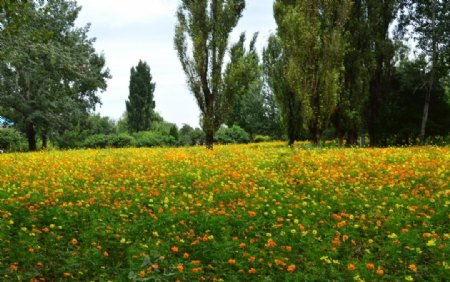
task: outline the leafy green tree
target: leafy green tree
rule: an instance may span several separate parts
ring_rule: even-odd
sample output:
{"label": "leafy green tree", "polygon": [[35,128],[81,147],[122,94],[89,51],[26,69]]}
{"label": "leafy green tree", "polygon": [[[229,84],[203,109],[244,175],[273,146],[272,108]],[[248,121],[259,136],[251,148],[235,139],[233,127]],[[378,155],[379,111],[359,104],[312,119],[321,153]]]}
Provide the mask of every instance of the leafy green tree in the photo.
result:
{"label": "leafy green tree", "polygon": [[434,90],[434,85],[440,83],[440,79],[449,77],[450,73],[450,2],[442,0],[404,0],[402,7],[402,14],[400,18],[400,31],[401,35],[408,35],[416,40],[416,48],[423,54],[426,61],[427,74],[423,81],[417,82],[428,86],[424,96],[425,98],[420,130],[420,140],[423,144],[425,140],[425,133],[428,120],[431,97],[431,95]]}
{"label": "leafy green tree", "polygon": [[266,101],[264,96],[263,87],[262,66],[255,46],[257,37],[257,33],[253,35],[248,51],[244,46],[245,42],[245,34],[241,34],[240,40],[236,44],[231,47],[230,58],[231,63],[227,65],[225,72],[226,91],[231,91],[237,94],[235,100],[228,117],[226,124],[230,127],[237,125],[253,136],[257,134],[269,134],[267,128],[270,126],[271,120],[269,120],[269,116],[266,112]]}
{"label": "leafy green tree", "polygon": [[[429,73],[427,68],[428,62],[424,55],[412,61],[405,59],[401,61],[395,69],[392,91],[389,92],[387,101],[381,111],[381,119],[386,125],[382,137],[382,145],[408,145],[415,144],[416,140],[420,140],[420,134],[421,128],[418,126],[421,122],[422,118],[423,98],[429,90],[427,84],[422,82],[427,81]],[[445,90],[445,84],[443,80],[438,80],[434,83],[430,98],[430,107],[434,108],[430,113],[428,120],[427,133],[425,137],[439,136],[444,137],[450,135],[450,100],[448,94]]]}
{"label": "leafy green tree", "polygon": [[[299,96],[295,93],[289,85],[285,75],[284,69],[287,64],[287,59],[279,38],[275,35],[271,35],[269,38],[267,47],[263,49],[263,63],[264,77],[268,87],[266,90],[272,94],[268,96],[268,105],[273,102],[269,100],[272,95],[279,109],[279,113],[281,117],[281,122],[287,134],[288,140],[288,144],[291,145],[297,140],[299,140],[302,126],[301,112],[302,112],[300,100]],[[273,121],[278,119],[276,110],[272,110],[271,116],[269,116]]]}
{"label": "leafy green tree", "polygon": [[366,36],[370,41],[370,56],[372,56],[370,69],[369,96],[364,110],[366,113],[365,117],[371,146],[379,146],[380,140],[385,125],[381,120],[381,110],[388,94],[392,83],[392,75],[394,67],[394,57],[396,49],[395,45],[389,34],[389,29],[397,14],[401,0],[368,0],[363,3],[366,5],[365,12],[368,19],[368,26],[366,32]]}
{"label": "leafy green tree", "polygon": [[347,20],[352,0],[333,0],[329,1],[315,0],[307,1],[277,0],[274,4],[274,15],[278,28],[278,33],[287,58],[286,75],[289,85],[300,98],[303,118],[310,132],[314,144],[319,144],[322,132],[326,129],[332,112],[336,106],[343,66],[343,59],[345,48],[344,26]]}
{"label": "leafy green tree", "polygon": [[128,100],[126,101],[127,121],[130,132],[136,132],[150,130],[151,128],[151,119],[155,106],[154,97],[155,83],[152,83],[152,77],[150,72],[150,68],[147,63],[140,60],[137,66],[131,68]]}
{"label": "leafy green tree", "polygon": [[[206,145],[208,149],[213,149],[214,134],[224,122],[236,96],[236,92],[224,90],[228,86],[224,83],[223,74],[224,59],[228,46],[228,39],[231,32],[238,22],[245,7],[245,0],[202,0],[196,1],[182,0],[177,12],[178,22],[176,26],[174,42],[183,69],[186,75],[189,88],[194,95],[201,112],[201,124],[206,136]],[[192,50],[192,55],[188,54]]]}
{"label": "leafy green tree", "polygon": [[93,45],[94,39],[88,38],[88,26],[81,28],[74,28],[75,22],[80,10],[75,1],[49,0],[47,1],[28,1],[21,5],[17,5],[15,10],[6,10],[6,15],[1,18],[0,49],[0,105],[5,112],[5,116],[12,120],[26,135],[30,150],[37,150],[36,137],[38,133],[42,134],[45,147],[47,133],[56,131],[61,128],[65,127],[100,102],[97,91],[106,89],[106,80],[109,76],[109,71],[105,69],[105,61],[103,55],[96,54]]}
{"label": "leafy green tree", "polygon": [[343,75],[342,86],[338,94],[337,105],[333,113],[332,120],[338,139],[338,144],[342,146],[344,137],[347,136],[347,144],[352,145],[356,143],[358,135],[362,130],[363,126],[363,108],[369,96],[369,84],[371,77],[373,61],[371,38],[367,33],[369,28],[369,20],[367,16],[368,8],[367,1],[359,0],[354,0],[350,13],[349,19],[345,25],[345,36],[347,43],[347,50],[344,56],[344,64],[345,70]]}

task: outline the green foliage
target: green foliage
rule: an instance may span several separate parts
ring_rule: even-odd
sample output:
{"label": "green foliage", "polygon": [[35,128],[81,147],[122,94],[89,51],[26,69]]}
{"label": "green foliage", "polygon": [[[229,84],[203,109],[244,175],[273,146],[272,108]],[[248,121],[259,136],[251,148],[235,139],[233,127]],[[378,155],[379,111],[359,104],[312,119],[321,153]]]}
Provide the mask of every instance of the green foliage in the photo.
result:
{"label": "green foliage", "polygon": [[105,67],[105,60],[103,56],[96,53],[93,46],[94,40],[88,37],[89,27],[79,28],[74,27],[76,19],[80,10],[75,1],[25,1],[15,5],[13,10],[6,9],[4,17],[0,18],[0,58],[0,106],[7,111],[6,115],[26,134],[30,150],[36,150],[36,135],[40,133],[46,135],[65,127],[74,122],[89,109],[94,108],[100,100],[96,94],[97,90],[106,90],[106,79],[110,77],[109,72]]}
{"label": "green foliage", "polygon": [[266,142],[274,141],[273,140],[271,136],[261,135],[256,135],[253,141],[253,142],[257,143]]}
{"label": "green foliage", "polygon": [[150,130],[152,126],[151,124],[151,120],[155,105],[154,99],[155,83],[152,83],[152,76],[150,72],[150,68],[147,63],[140,60],[137,66],[131,68],[128,100],[126,102],[126,113],[129,132],[136,132]]}
{"label": "green foliage", "polygon": [[243,129],[240,127],[236,125],[235,125],[230,128],[224,127],[223,127],[218,130],[215,136],[216,143],[217,142],[221,144],[232,144],[247,143],[251,141],[250,135]]}
{"label": "green foliage", "polygon": [[[288,138],[288,144],[292,145],[295,141],[300,140],[301,130],[303,126],[301,114],[302,112],[300,97],[290,87],[285,75],[285,67],[287,63],[287,58],[279,37],[275,35],[270,35],[267,47],[263,51],[263,66],[265,82],[267,85],[267,91],[271,93],[269,97],[273,96],[276,103],[279,109],[279,114],[281,118],[280,124],[281,123]],[[272,110],[271,120],[276,121],[278,120],[277,112]]]}
{"label": "green foliage", "polygon": [[25,139],[20,132],[13,128],[0,128],[0,148],[1,150],[12,151],[22,151],[23,147],[23,144],[26,142]]}
{"label": "green foliage", "polygon": [[174,43],[183,69],[186,74],[189,88],[195,97],[201,113],[201,123],[205,134],[207,147],[212,149],[214,134],[224,122],[236,95],[235,91],[224,91],[225,85],[223,77],[223,66],[225,54],[228,46],[228,39],[231,32],[237,24],[245,5],[245,0],[206,0],[198,1],[182,0],[177,11],[177,17],[178,21],[175,30]]}
{"label": "green foliage", "polygon": [[92,135],[86,138],[83,143],[83,147],[88,148],[95,148],[93,149],[100,148],[106,148],[109,144],[109,139],[108,135],[102,134],[95,134],[97,135]]}
{"label": "green foliage", "polygon": [[313,143],[318,144],[322,133],[327,126],[332,112],[336,105],[340,84],[340,79],[343,69],[343,58],[345,50],[344,26],[347,20],[351,4],[351,0],[320,1],[322,0],[304,1],[277,0],[274,4],[274,15],[278,28],[278,32],[287,60],[287,64],[285,68],[285,75],[291,88],[300,99],[303,118],[312,136]]}
{"label": "green foliage", "polygon": [[109,146],[116,148],[123,148],[132,146],[134,139],[133,137],[127,134],[123,133],[120,134],[112,135],[109,136],[109,138],[108,142]]}
{"label": "green foliage", "polygon": [[176,141],[173,137],[167,134],[157,131],[142,131],[144,132],[139,132],[134,135],[135,140],[133,144],[136,147],[155,147],[175,145]]}

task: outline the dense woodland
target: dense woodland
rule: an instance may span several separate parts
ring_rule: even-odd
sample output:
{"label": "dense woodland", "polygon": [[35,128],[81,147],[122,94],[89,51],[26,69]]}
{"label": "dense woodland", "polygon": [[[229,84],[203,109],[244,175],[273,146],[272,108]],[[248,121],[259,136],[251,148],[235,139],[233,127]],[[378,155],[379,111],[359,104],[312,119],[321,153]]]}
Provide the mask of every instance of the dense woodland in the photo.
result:
{"label": "dense woodland", "polygon": [[296,141],[309,140],[317,147],[329,139],[339,146],[369,145],[374,146],[405,145],[448,142],[450,126],[450,3],[443,0],[312,0],[306,1],[274,0],[273,9],[278,31],[270,37],[261,53],[257,49],[258,34],[242,34],[237,42],[229,42],[229,36],[241,17],[245,6],[245,0],[228,0],[180,1],[174,35],[174,43],[188,86],[200,109],[200,129],[185,125],[180,128],[166,121],[155,110],[154,93],[159,84],[151,76],[151,66],[141,60],[131,67],[128,99],[123,117],[118,122],[92,113],[100,102],[99,93],[106,89],[110,74],[104,57],[94,49],[94,39],[89,37],[89,26],[78,27],[74,24],[81,8],[72,0],[4,0],[0,4],[0,149],[32,151],[50,146],[61,148],[79,148],[175,146],[205,145],[211,149],[214,143],[238,143],[285,140],[291,145]]}

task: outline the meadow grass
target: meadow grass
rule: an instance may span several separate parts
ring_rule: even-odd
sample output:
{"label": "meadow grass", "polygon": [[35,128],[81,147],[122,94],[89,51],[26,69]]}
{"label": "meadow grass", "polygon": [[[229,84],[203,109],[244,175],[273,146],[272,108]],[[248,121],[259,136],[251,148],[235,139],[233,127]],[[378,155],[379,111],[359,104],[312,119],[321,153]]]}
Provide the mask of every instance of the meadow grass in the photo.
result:
{"label": "meadow grass", "polygon": [[213,152],[200,147],[182,148],[82,150],[0,155],[0,281],[276,281],[314,281],[325,280],[346,281],[401,280],[444,281],[450,272],[449,243],[450,147],[425,147],[370,149],[315,149],[289,148],[282,143],[217,146]]}

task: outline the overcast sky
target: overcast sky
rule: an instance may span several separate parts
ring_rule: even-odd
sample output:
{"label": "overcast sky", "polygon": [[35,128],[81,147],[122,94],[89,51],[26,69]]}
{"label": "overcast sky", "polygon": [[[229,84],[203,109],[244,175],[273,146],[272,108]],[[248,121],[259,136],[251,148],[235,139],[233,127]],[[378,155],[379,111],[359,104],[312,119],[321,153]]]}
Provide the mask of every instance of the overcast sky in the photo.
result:
{"label": "overcast sky", "polygon": [[[108,82],[108,90],[100,95],[103,104],[97,111],[103,116],[108,116],[114,119],[119,119],[125,110],[125,101],[128,95],[130,68],[136,65],[141,58],[149,64],[156,87],[155,92],[156,111],[160,113],[166,121],[175,123],[179,126],[185,123],[198,127],[199,111],[193,96],[187,88],[185,76],[181,68],[173,43],[174,28],[176,23],[175,15],[179,0],[129,0],[125,1],[113,0],[76,0],[82,9],[77,22],[78,26],[83,26],[87,23],[91,23],[90,36],[98,38],[95,44],[96,51],[105,53],[107,65],[113,77]],[[268,36],[277,29],[272,14],[273,0],[247,0],[246,8],[238,25],[233,32],[230,42],[236,42],[240,33],[246,31],[248,41],[254,32],[259,32],[258,43],[260,51],[266,43]]]}

